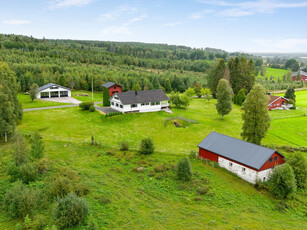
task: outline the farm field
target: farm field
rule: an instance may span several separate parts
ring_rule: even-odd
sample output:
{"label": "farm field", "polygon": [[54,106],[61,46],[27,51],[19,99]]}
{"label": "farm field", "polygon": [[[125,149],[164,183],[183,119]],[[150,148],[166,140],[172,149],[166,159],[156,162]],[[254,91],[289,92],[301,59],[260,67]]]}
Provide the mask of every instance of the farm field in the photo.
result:
{"label": "farm field", "polygon": [[[277,81],[279,77],[282,82],[283,80],[283,75],[287,73],[289,71],[284,69],[279,69],[267,67],[266,66],[266,70],[265,77],[267,77],[269,80],[272,76],[275,81]],[[259,77],[260,78],[262,77],[259,72],[258,78]]]}
{"label": "farm field", "polygon": [[[298,106],[300,110],[301,109],[307,108],[307,90],[303,90],[301,91],[297,91],[295,92],[296,98],[296,102],[297,108]],[[283,94],[275,94],[279,96],[284,96],[284,92]]]}

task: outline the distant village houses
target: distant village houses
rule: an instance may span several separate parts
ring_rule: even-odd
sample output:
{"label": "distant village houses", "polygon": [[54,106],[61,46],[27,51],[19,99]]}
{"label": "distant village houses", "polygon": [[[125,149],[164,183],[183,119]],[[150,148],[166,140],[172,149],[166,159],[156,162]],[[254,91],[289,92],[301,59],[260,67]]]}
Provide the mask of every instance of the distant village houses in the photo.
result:
{"label": "distant village houses", "polygon": [[303,80],[305,83],[307,80],[307,73],[301,70],[298,71],[300,71],[300,75],[301,75],[299,79],[297,79],[297,76],[298,72],[294,72],[292,75],[292,81],[299,81]]}
{"label": "distant village houses", "polygon": [[251,183],[255,184],[257,180],[263,181],[267,181],[275,166],[285,163],[284,156],[275,150],[264,147],[238,139],[215,132],[212,132],[198,145],[199,149],[199,156],[202,158],[217,162],[219,166],[224,168],[240,177],[241,178]]}

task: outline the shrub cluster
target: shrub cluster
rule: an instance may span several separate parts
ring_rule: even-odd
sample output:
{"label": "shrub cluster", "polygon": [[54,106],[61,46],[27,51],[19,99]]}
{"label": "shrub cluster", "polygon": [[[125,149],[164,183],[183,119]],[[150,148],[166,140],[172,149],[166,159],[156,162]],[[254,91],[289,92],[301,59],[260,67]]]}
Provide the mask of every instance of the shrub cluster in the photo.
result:
{"label": "shrub cluster", "polygon": [[129,144],[126,142],[122,142],[120,145],[120,150],[123,151],[128,151],[129,149]]}
{"label": "shrub cluster", "polygon": [[94,106],[94,102],[90,101],[88,102],[83,102],[79,104],[79,107],[83,110],[90,110],[91,107]]}
{"label": "shrub cluster", "polygon": [[115,112],[107,114],[106,113],[105,117],[110,117],[118,115],[122,115],[124,113],[120,112]]}
{"label": "shrub cluster", "polygon": [[150,138],[146,138],[142,140],[140,145],[139,152],[141,154],[142,154],[146,155],[151,154],[153,153],[155,148],[154,149],[154,144],[152,139]]}
{"label": "shrub cluster", "polygon": [[71,193],[66,196],[66,197],[58,199],[56,209],[55,207],[54,214],[54,218],[59,228],[62,229],[78,225],[84,222],[89,213],[89,209],[88,205],[85,200],[76,196],[76,195]]}

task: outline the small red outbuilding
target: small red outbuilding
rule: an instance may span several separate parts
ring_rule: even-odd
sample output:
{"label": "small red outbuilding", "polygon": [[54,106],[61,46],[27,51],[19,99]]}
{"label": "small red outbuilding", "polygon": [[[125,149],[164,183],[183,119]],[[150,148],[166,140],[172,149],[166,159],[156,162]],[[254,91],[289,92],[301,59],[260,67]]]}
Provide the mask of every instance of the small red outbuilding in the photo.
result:
{"label": "small red outbuilding", "polygon": [[115,93],[121,93],[121,91],[122,93],[121,86],[115,83],[112,82],[108,82],[102,85],[102,87],[104,87],[108,89],[109,90],[109,94],[111,98]]}

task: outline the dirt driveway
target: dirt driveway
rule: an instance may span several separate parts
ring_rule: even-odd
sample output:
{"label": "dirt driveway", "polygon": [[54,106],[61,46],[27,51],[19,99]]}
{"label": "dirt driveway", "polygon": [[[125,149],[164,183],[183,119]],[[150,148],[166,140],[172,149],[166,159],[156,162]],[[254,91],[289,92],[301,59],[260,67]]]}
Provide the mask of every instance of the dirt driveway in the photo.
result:
{"label": "dirt driveway", "polygon": [[57,97],[55,98],[44,98],[39,100],[50,101],[57,102],[66,103],[79,104],[82,102],[72,97]]}

